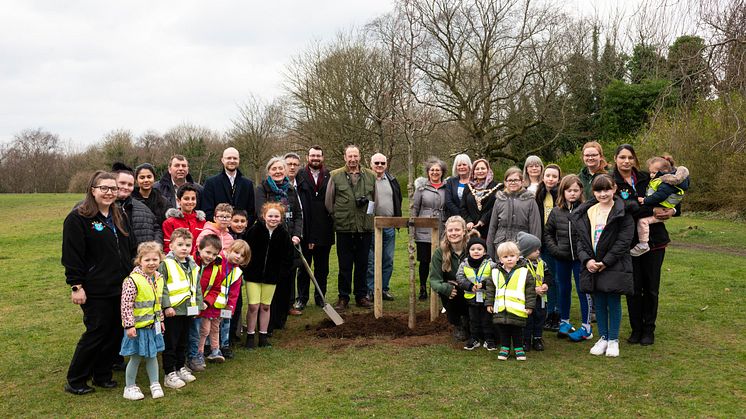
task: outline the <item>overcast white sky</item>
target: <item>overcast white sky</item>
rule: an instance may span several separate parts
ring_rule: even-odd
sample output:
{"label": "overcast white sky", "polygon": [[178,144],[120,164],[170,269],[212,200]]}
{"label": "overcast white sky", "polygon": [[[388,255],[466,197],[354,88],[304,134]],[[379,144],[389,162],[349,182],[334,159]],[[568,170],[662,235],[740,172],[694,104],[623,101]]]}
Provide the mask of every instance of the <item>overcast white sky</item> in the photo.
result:
{"label": "overcast white sky", "polygon": [[[393,0],[312,0],[226,1],[171,0],[149,1],[2,0],[0,8],[0,142],[6,142],[23,129],[41,127],[76,145],[87,145],[98,141],[109,131],[120,128],[130,129],[136,136],[151,128],[161,133],[184,121],[222,131],[227,128],[239,105],[250,93],[269,100],[280,94],[285,66],[315,40],[332,38],[336,32],[364,24],[392,8]],[[566,2],[573,9],[593,12],[593,4],[616,4],[612,1],[575,0]]]}

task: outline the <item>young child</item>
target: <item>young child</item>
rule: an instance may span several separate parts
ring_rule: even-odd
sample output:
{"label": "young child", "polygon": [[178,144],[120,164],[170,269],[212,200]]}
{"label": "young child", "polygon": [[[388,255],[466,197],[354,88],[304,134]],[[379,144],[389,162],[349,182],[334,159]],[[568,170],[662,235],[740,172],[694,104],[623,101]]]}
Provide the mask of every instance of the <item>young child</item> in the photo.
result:
{"label": "young child", "polygon": [[198,313],[203,300],[199,277],[199,268],[191,257],[193,236],[187,228],[177,228],[171,235],[171,250],[161,264],[158,270],[164,277],[165,285],[163,289],[162,305],[164,310],[166,327],[164,335],[165,347],[162,357],[166,376],[164,383],[165,387],[177,389],[196,379],[185,366],[185,359],[187,347],[187,340],[193,319]]}
{"label": "young child", "polygon": [[233,352],[230,346],[230,330],[235,330],[232,324],[234,318],[240,322],[240,312],[236,315],[237,302],[241,293],[241,288],[243,281],[243,271],[241,266],[247,265],[251,258],[251,252],[249,246],[246,241],[238,239],[234,241],[231,245],[225,252],[225,256],[222,268],[225,273],[225,278],[221,285],[221,290],[214,304],[216,308],[220,309],[220,316],[222,320],[220,326],[220,350],[223,356],[228,359],[233,359]]}
{"label": "young child", "polygon": [[154,399],[165,396],[159,382],[157,353],[164,350],[163,332],[164,328],[161,304],[164,282],[162,276],[157,270],[163,258],[161,246],[158,242],[143,242],[138,247],[135,262],[136,266],[130,275],[123,281],[121,300],[121,313],[124,336],[121,344],[120,355],[130,357],[125,374],[126,385],[124,389],[123,398],[130,400],[140,400],[145,397],[136,383],[136,378],[140,363],[144,359],[149,380],[151,394]]}
{"label": "young child", "polygon": [[197,189],[192,185],[187,183],[178,189],[176,196],[181,209],[171,208],[166,213],[167,218],[163,223],[164,250],[167,254],[170,250],[171,236],[174,230],[178,228],[186,228],[191,232],[193,239],[191,257],[195,257],[197,238],[203,230],[205,223],[205,213],[195,209],[197,204]]}
{"label": "young child", "polygon": [[278,202],[267,202],[261,208],[261,221],[254,224],[248,231],[246,235],[253,256],[247,267],[247,282],[248,291],[247,334],[245,347],[252,350],[255,346],[255,331],[258,318],[259,322],[259,347],[271,347],[267,334],[270,317],[270,307],[277,283],[288,278],[291,270],[294,250],[290,236],[284,225],[284,207]]}
{"label": "young child", "polygon": [[[640,204],[651,207],[659,206],[666,208],[675,208],[681,201],[689,186],[689,172],[687,168],[682,166],[675,168],[673,159],[669,156],[663,157],[653,157],[647,161],[648,168],[651,178],[644,199],[640,199]],[[637,223],[637,230],[639,242],[630,250],[631,256],[637,257],[651,250],[648,243],[650,231],[648,225],[664,221],[651,216],[639,219]]]}
{"label": "young child", "polygon": [[472,237],[467,244],[468,257],[460,264],[456,277],[459,285],[464,291],[464,298],[467,300],[469,307],[470,336],[463,349],[470,350],[480,347],[480,341],[484,343],[485,348],[489,351],[497,350],[491,316],[485,307],[484,298],[485,283],[491,276],[493,262],[486,253],[486,242],[478,237]]}
{"label": "young child", "polygon": [[[248,215],[246,211],[241,209],[234,209],[231,220],[231,225],[229,231],[232,237],[236,240],[244,238],[248,224]],[[234,310],[234,315],[230,322],[229,338],[231,342],[236,342],[240,341],[238,326],[241,325],[242,320],[241,316],[243,305],[243,293],[239,291],[237,301]],[[242,266],[244,269],[248,263],[248,259]]]}
{"label": "young child", "polygon": [[529,233],[523,232],[519,232],[517,236],[518,246],[522,256],[525,260],[525,266],[534,277],[536,281],[535,285],[536,299],[533,311],[528,317],[526,326],[523,335],[523,343],[525,351],[529,351],[532,348],[537,351],[544,351],[543,334],[543,327],[545,323],[546,312],[547,294],[549,289],[553,284],[552,276],[550,270],[545,268],[545,263],[541,258],[541,250],[542,243],[537,237]]}
{"label": "young child", "polygon": [[596,176],[592,183],[593,199],[581,205],[571,217],[573,224],[578,226],[578,252],[582,267],[580,286],[581,292],[592,293],[597,317],[597,325],[600,338],[589,352],[594,355],[619,356],[619,331],[621,320],[621,294],[630,295],[634,294],[632,262],[629,250],[634,234],[634,222],[631,215],[626,212],[624,199],[616,195],[617,185],[613,178],[606,174]]}
{"label": "young child", "polygon": [[217,235],[220,238],[222,246],[221,256],[225,257],[224,253],[226,249],[228,249],[234,240],[229,231],[233,209],[231,205],[226,203],[220,203],[215,207],[214,216],[214,221],[206,223],[203,230],[197,238],[198,243],[201,239],[201,238],[209,234]]}
{"label": "young child", "polygon": [[520,252],[516,243],[508,241],[500,244],[497,249],[496,253],[500,261],[492,271],[491,277],[486,284],[486,297],[485,302],[488,312],[493,314],[493,323],[497,325],[501,344],[498,360],[507,360],[512,343],[517,361],[526,361],[526,356],[522,343],[522,329],[526,324],[526,320],[533,310],[536,298],[535,285],[536,280],[527,267],[518,265]]}
{"label": "young child", "polygon": [[203,237],[199,243],[199,255],[197,262],[200,267],[201,277],[200,282],[203,298],[200,315],[194,318],[192,327],[190,331],[189,356],[189,368],[193,371],[203,372],[206,367],[204,353],[205,343],[209,335],[212,350],[208,356],[208,360],[215,362],[223,362],[224,358],[218,349],[220,317],[220,310],[214,308],[214,303],[220,291],[221,285],[224,280],[224,272],[222,268],[223,259],[219,256],[222,249],[220,238],[212,233]]}
{"label": "young child", "polygon": [[235,239],[233,240],[242,239],[246,231],[248,224],[248,216],[246,211],[241,209],[234,209],[232,214],[231,219],[229,230],[229,234]]}

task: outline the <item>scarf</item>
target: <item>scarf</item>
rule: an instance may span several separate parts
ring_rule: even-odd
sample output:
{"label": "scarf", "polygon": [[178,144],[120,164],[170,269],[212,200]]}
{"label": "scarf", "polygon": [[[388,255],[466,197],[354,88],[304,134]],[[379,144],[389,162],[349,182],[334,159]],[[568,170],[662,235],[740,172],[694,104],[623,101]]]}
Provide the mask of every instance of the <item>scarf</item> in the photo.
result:
{"label": "scarf", "polygon": [[272,178],[268,176],[267,179],[267,183],[269,186],[274,197],[273,200],[281,203],[287,209],[289,204],[288,197],[288,191],[290,187],[290,183],[288,178],[286,176],[283,180],[283,183],[278,186],[276,182]]}

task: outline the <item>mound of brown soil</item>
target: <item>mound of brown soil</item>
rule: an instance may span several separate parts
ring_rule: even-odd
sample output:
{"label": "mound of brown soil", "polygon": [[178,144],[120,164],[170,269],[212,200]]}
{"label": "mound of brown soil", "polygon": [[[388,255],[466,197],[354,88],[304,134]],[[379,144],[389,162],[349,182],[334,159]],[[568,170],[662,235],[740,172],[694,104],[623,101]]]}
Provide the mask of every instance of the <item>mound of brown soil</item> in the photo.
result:
{"label": "mound of brown soil", "polygon": [[444,315],[440,316],[432,323],[429,318],[429,311],[417,312],[415,329],[408,329],[408,313],[396,313],[383,316],[377,320],[372,313],[354,313],[344,316],[345,323],[336,327],[331,320],[325,319],[314,328],[309,325],[306,329],[313,329],[318,338],[351,339],[364,337],[373,338],[397,338],[419,336],[427,336],[444,335],[450,333],[450,327]]}

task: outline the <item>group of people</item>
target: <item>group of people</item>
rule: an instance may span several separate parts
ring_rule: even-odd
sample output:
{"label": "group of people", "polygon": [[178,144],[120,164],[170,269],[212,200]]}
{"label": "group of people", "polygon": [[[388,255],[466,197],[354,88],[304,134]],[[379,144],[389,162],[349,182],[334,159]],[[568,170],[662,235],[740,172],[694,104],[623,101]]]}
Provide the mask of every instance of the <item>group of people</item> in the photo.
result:
{"label": "group of people", "polygon": [[[507,359],[511,349],[518,360],[525,360],[528,350],[544,350],[543,330],[555,331],[559,337],[578,342],[593,339],[592,317],[595,310],[598,339],[590,350],[593,355],[618,356],[622,295],[626,296],[631,333],[626,342],[650,346],[654,343],[661,269],[669,236],[663,221],[676,214],[689,182],[689,172],[684,166],[676,167],[670,155],[647,160],[647,171],[642,170],[634,148],[626,143],[616,148],[611,166],[606,162],[602,146],[596,142],[587,142],[582,149],[583,168],[579,174],[562,175],[560,166],[544,164],[538,156],[529,156],[522,169],[510,167],[500,183],[495,180],[488,161],[480,159],[473,162],[465,153],[455,157],[450,178],[442,182],[443,163],[436,159],[426,164],[427,180],[419,179],[415,195],[415,215],[441,214],[444,221],[442,240],[431,256],[425,240],[418,240],[418,259],[429,262],[429,272],[420,265],[421,286],[429,273],[431,288],[439,294],[457,339],[465,341],[464,349],[470,350],[482,346],[491,351],[499,350],[498,359]],[[575,328],[570,321],[573,276],[580,307],[580,324]]]}
{"label": "group of people", "polygon": [[[156,182],[155,167],[145,162],[134,169],[116,163],[111,172],[98,171],[91,177],[84,200],[73,208],[63,224],[62,260],[73,303],[81,305],[86,329],[78,343],[67,374],[66,391],[77,395],[93,392],[87,381],[104,388],[116,388],[112,368],[126,370],[124,398],[135,400],[145,397],[134,382],[140,362],[145,361],[152,397],[162,397],[156,355],[163,351],[164,386],[177,389],[196,379],[192,372],[205,370],[207,361],[222,362],[233,357],[232,345],[245,334],[245,348],[267,347],[274,330],[283,328],[289,315],[301,315],[310,301],[310,272],[297,268],[305,257],[319,285],[313,298],[317,306],[324,305],[331,249],[335,242],[339,268],[337,310],[347,309],[353,296],[358,307],[371,308],[374,270],[373,225],[374,216],[402,216],[401,186],[388,169],[388,158],[379,152],[370,157],[370,168],[362,167],[360,149],[352,144],[344,149],[344,166],[330,171],[324,164],[324,152],[318,145],[309,148],[305,166],[296,152],[272,158],[266,165],[266,176],[256,185],[241,173],[239,152],[230,146],[221,156],[223,170],[200,185],[191,178],[187,159],[180,154],[171,157],[167,172]],[[615,152],[613,170],[606,165],[600,144],[593,142],[583,147],[583,172],[562,177],[560,168],[531,155],[522,169],[508,168],[502,183],[495,180],[488,160],[456,155],[450,178],[445,163],[434,157],[425,162],[425,175],[415,181],[414,216],[439,218],[441,225],[441,245],[432,252],[430,229],[416,229],[421,300],[427,298],[428,276],[431,289],[439,294],[458,338],[466,341],[465,350],[482,346],[495,351],[500,337],[499,359],[506,359],[511,348],[523,360],[527,349],[543,350],[542,329],[548,327],[577,342],[592,338],[590,307],[595,306],[600,338],[592,352],[618,356],[619,295],[626,294],[632,329],[629,343],[653,344],[660,272],[668,237],[663,220],[672,216],[689,182],[685,167],[674,168],[670,159],[654,158],[648,162],[652,177],[641,170],[633,148],[624,144]],[[390,289],[396,233],[392,227],[382,229],[383,300],[395,299]],[[574,272],[581,308],[581,327],[570,325],[571,276]],[[242,283],[246,286],[247,305],[245,327],[242,317]]]}

